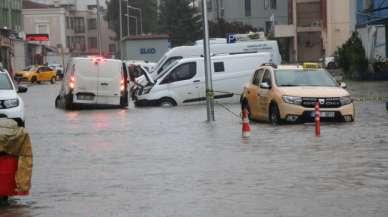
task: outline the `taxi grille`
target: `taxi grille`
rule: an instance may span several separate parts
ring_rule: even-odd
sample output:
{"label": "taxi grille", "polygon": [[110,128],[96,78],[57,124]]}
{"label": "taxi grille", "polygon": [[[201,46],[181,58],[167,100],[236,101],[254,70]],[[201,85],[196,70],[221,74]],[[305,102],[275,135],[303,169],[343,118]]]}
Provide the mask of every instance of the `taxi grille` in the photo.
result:
{"label": "taxi grille", "polygon": [[311,108],[315,107],[315,103],[318,101],[320,101],[320,107],[323,108],[339,108],[341,105],[340,99],[339,97],[325,98],[321,98],[309,97],[307,98],[302,98],[302,106],[307,108]]}

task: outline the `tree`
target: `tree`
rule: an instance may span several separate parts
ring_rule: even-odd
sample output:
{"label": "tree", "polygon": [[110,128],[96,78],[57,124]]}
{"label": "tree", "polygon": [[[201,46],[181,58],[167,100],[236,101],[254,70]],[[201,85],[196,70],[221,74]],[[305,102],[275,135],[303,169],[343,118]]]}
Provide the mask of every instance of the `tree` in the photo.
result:
{"label": "tree", "polygon": [[366,57],[365,51],[363,47],[362,42],[357,32],[353,32],[352,36],[348,39],[349,40],[338,49],[335,54],[335,58],[338,65],[342,68],[344,72],[346,77],[350,78],[363,79],[368,79],[368,61]]}
{"label": "tree", "polygon": [[197,12],[196,9],[191,6],[192,0],[162,0],[160,8],[159,24],[160,28],[159,31],[162,33],[168,33],[170,36],[170,40],[173,46],[177,46],[182,45],[193,42],[201,36],[201,28],[200,17]]}
{"label": "tree", "polygon": [[[157,31],[157,4],[156,0],[129,0],[129,5],[133,7],[140,8],[142,13],[143,29],[143,33],[153,33]],[[116,34],[118,41],[120,33],[119,10],[119,0],[107,0],[107,13],[104,18],[109,22],[110,27]],[[127,17],[124,15],[128,13],[126,12],[129,10],[130,15],[138,17],[138,30],[140,34],[140,14],[138,10],[131,9],[127,9],[127,1],[121,0],[122,6],[121,11],[122,9],[122,19],[123,35],[127,35],[127,26],[128,28]],[[132,34],[135,33],[135,25],[133,20],[130,20],[130,24],[131,28],[130,31]]]}
{"label": "tree", "polygon": [[254,27],[250,25],[245,24],[241,22],[228,22],[221,18],[214,21],[209,21],[209,33],[210,37],[216,37],[220,38],[227,37],[228,32],[229,33],[247,33],[251,31],[254,32],[258,32],[257,28]]}

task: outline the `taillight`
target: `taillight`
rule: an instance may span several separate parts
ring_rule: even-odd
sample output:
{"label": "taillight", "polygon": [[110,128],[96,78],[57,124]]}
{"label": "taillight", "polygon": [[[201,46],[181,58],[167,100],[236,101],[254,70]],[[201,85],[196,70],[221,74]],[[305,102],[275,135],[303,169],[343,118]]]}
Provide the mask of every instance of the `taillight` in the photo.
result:
{"label": "taillight", "polygon": [[75,80],[74,76],[72,76],[70,77],[70,81],[69,85],[71,89],[74,89],[75,87]]}
{"label": "taillight", "polygon": [[123,91],[125,90],[124,79],[121,79],[120,86],[120,90]]}

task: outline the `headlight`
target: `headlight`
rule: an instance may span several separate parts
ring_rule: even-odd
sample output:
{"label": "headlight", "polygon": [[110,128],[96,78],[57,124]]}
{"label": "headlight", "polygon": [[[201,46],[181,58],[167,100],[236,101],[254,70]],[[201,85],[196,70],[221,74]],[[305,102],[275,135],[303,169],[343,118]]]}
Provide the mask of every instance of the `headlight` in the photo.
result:
{"label": "headlight", "polygon": [[6,108],[11,108],[19,106],[19,100],[17,99],[11,99],[9,100],[4,100],[3,102],[3,106]]}
{"label": "headlight", "polygon": [[345,105],[351,104],[353,101],[351,97],[349,96],[344,96],[346,97],[341,97],[340,100],[342,106]]}
{"label": "headlight", "polygon": [[302,103],[302,99],[301,97],[291,96],[284,96],[282,97],[284,101],[285,102],[289,104],[301,105]]}

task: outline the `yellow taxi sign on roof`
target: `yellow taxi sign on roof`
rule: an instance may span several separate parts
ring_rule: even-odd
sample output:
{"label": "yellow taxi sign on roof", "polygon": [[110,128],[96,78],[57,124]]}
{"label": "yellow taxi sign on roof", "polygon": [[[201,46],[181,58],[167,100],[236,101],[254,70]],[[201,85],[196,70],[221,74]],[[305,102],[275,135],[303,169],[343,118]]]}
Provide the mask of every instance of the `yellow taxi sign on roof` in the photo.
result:
{"label": "yellow taxi sign on roof", "polygon": [[309,62],[307,62],[303,64],[303,68],[306,69],[319,69],[320,67],[321,66],[317,63]]}

